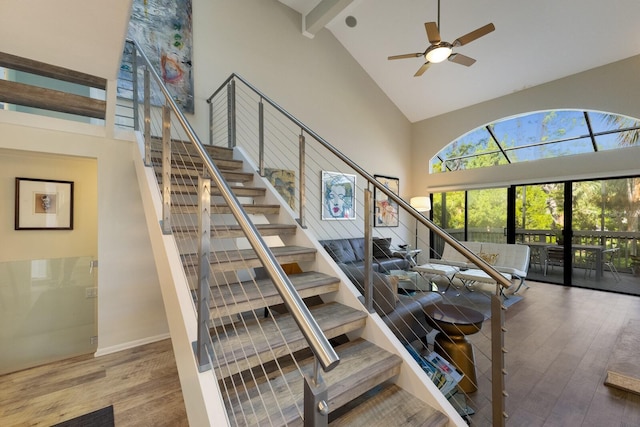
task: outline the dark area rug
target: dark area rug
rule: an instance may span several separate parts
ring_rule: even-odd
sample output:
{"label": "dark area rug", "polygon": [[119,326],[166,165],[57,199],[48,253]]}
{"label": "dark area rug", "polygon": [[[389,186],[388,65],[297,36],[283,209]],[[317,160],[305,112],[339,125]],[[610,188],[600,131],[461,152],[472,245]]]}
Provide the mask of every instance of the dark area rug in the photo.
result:
{"label": "dark area rug", "polygon": [[[486,319],[491,318],[491,296],[495,291],[495,287],[490,285],[482,284],[471,286],[472,291],[462,286],[455,290],[452,285],[443,296],[445,303],[459,305],[474,309],[482,313]],[[524,298],[519,295],[507,295],[507,298],[502,297],[503,305],[507,308],[515,304]],[[439,285],[441,290],[446,289],[446,285]],[[461,295],[457,296],[458,292]]]}
{"label": "dark area rug", "polygon": [[51,427],[114,427],[114,416],[113,407],[112,405],[93,412],[56,424]]}

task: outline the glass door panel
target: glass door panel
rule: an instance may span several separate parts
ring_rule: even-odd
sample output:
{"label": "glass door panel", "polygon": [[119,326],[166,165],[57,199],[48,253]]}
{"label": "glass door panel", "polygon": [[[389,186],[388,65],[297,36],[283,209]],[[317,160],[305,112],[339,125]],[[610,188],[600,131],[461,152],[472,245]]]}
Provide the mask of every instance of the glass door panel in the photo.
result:
{"label": "glass door panel", "polygon": [[532,280],[539,280],[556,283],[563,283],[565,259],[563,252],[564,208],[564,183],[549,183],[534,185],[520,186],[516,187],[516,243],[526,244],[530,246],[531,255],[528,278]]}
{"label": "glass door panel", "polygon": [[[455,238],[459,240],[466,240],[465,225],[466,198],[464,190],[459,192],[437,193],[433,194],[432,218],[434,223],[442,228]],[[433,258],[439,258],[444,248],[444,241],[432,232],[433,240],[430,257]]]}
{"label": "glass door panel", "polygon": [[573,271],[573,282],[579,286],[596,289],[604,289],[628,293],[636,293],[640,280],[640,274],[637,242],[640,237],[638,220],[640,211],[640,178],[623,178],[618,179],[587,181],[573,183],[573,250],[576,267]]}
{"label": "glass door panel", "polygon": [[507,211],[507,188],[494,188],[492,189],[472,190],[468,191],[467,198],[467,240],[471,241],[501,243],[506,243]]}

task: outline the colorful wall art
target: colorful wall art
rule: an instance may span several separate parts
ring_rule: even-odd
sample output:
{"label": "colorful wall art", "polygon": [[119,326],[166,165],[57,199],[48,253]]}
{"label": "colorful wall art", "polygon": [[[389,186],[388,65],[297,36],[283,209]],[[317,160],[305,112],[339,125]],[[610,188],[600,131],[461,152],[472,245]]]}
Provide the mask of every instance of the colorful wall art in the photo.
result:
{"label": "colorful wall art", "polygon": [[[191,0],[134,0],[131,19],[129,24],[128,37],[136,41],[145,53],[171,93],[174,99],[184,112],[194,113],[192,63],[192,7]],[[160,105],[164,103],[161,99],[151,99],[154,104]],[[142,82],[142,70],[139,70],[138,82]]]}

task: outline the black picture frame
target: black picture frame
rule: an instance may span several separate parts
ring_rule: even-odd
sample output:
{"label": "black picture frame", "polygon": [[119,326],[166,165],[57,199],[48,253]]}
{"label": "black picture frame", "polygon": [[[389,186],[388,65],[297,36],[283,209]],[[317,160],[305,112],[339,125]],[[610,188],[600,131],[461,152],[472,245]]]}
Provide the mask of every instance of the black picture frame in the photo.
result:
{"label": "black picture frame", "polygon": [[15,182],[15,230],[73,230],[74,181],[66,181],[16,177]]}

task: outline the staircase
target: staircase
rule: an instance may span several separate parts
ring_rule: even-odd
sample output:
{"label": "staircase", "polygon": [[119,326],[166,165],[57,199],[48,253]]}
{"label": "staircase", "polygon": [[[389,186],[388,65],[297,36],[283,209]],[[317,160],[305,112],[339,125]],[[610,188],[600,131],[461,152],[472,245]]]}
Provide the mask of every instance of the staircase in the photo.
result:
{"label": "staircase", "polygon": [[[303,374],[313,371],[314,359],[300,330],[286,309],[271,279],[247,276],[248,272],[262,265],[252,249],[237,248],[228,242],[241,241],[244,235],[238,226],[229,220],[230,211],[212,184],[211,211],[211,225],[212,249],[210,259],[210,330],[215,358],[213,367],[231,425],[246,426],[271,425],[303,425]],[[402,358],[362,338],[361,332],[370,318],[364,307],[353,308],[335,301],[334,296],[341,286],[340,278],[317,271],[304,271],[289,274],[290,280],[340,357],[340,362],[336,368],[322,375],[328,389],[329,419],[330,425],[348,425],[445,426],[450,422],[448,417],[397,385],[403,362]],[[235,159],[233,149],[207,146],[207,151],[248,214],[264,219],[277,218],[280,214],[280,205],[262,203],[267,190],[262,186],[251,186],[259,176],[243,171],[243,162]],[[202,169],[202,162],[189,143],[173,143],[172,179],[172,216],[192,216],[198,212],[197,175]],[[295,224],[280,224],[268,222],[255,225],[261,235],[278,242],[271,249],[280,265],[314,266],[317,254],[315,248],[288,244],[299,230]],[[197,288],[197,231],[188,221],[172,220],[172,230],[191,289]],[[161,143],[155,139],[152,143],[152,159],[158,181],[162,184]]]}

